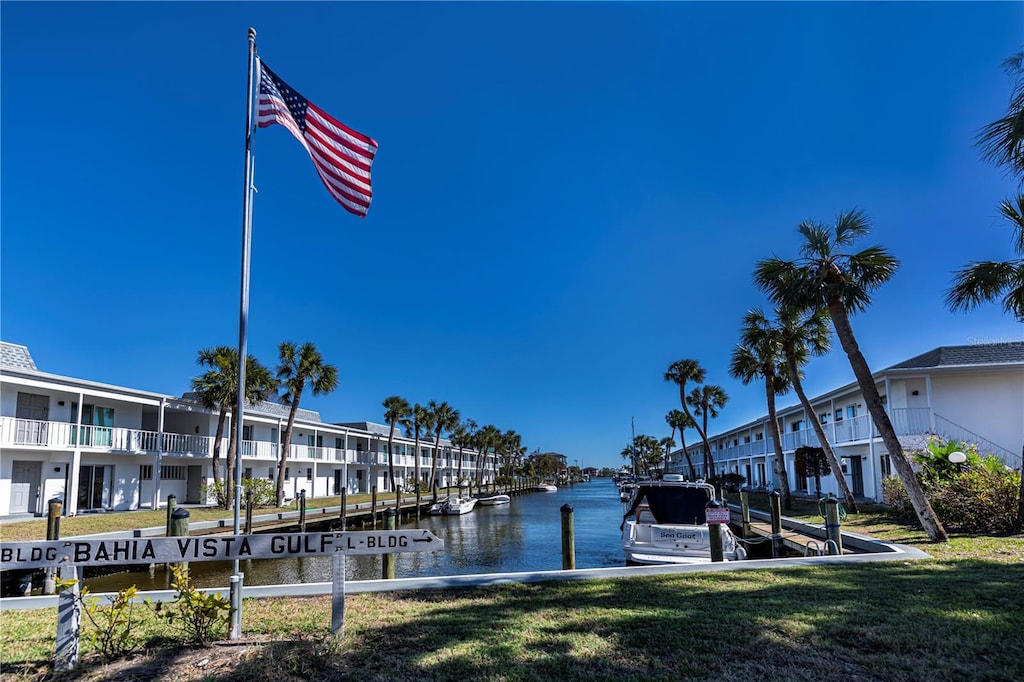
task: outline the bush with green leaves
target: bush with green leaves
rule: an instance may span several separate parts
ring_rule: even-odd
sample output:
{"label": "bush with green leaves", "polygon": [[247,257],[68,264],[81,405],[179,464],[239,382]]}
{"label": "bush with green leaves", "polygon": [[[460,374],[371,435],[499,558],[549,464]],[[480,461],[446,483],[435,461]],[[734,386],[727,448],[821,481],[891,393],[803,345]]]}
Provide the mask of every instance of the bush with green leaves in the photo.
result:
{"label": "bush with green leaves", "polygon": [[198,646],[206,644],[223,634],[226,630],[231,612],[230,601],[216,592],[205,593],[196,588],[190,578],[187,568],[173,564],[170,568],[172,579],[171,586],[176,592],[175,599],[168,605],[157,603],[153,607],[154,612],[183,634],[187,644]]}
{"label": "bush with green leaves", "polygon": [[[918,468],[917,475],[924,491],[937,515],[948,529],[971,533],[1004,533],[1012,530],[1017,519],[1020,472],[1008,467],[995,455],[980,456],[976,445],[955,441],[947,441],[932,437],[925,450],[912,452],[913,459]],[[902,484],[897,477],[889,477],[882,481],[884,501],[889,505],[897,517],[909,521],[917,517]],[[959,465],[948,460],[952,452],[964,452],[967,461]]]}
{"label": "bush with green leaves", "polygon": [[[242,478],[243,493],[242,498],[243,506],[250,492],[252,496],[252,507],[271,507],[276,506],[276,490],[273,481],[265,478]],[[225,481],[211,482],[201,486],[201,494],[204,499],[211,495],[218,505],[223,505],[226,499],[226,492]]]}
{"label": "bush with green leaves", "polygon": [[[136,649],[138,645],[138,641],[133,631],[134,616],[133,601],[137,594],[137,589],[134,585],[119,591],[116,595],[106,597],[109,604],[103,605],[100,597],[91,595],[87,587],[82,586],[74,598],[77,602],[81,613],[89,623],[90,627],[82,629],[81,637],[107,662],[120,658]],[[75,580],[57,580],[57,587],[61,590],[70,590],[79,582]]]}

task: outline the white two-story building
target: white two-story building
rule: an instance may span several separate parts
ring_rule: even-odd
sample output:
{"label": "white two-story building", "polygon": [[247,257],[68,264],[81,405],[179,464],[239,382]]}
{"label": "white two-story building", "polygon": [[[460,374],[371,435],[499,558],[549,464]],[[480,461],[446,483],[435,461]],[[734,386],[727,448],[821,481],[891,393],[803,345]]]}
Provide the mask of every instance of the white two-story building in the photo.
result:
{"label": "white two-story building", "polygon": [[[125,510],[162,507],[171,493],[179,503],[212,503],[206,484],[213,481],[213,451],[218,413],[205,409],[191,393],[178,397],[46,373],[38,369],[26,347],[0,341],[0,516],[25,513],[45,514],[47,500],[61,498],[67,516],[90,511]],[[317,412],[299,408],[289,444],[284,482],[287,499],[304,492],[310,498],[362,493],[390,490],[388,451],[388,426],[370,422],[325,423]],[[264,477],[274,481],[289,408],[274,402],[246,406],[241,449],[243,473],[248,478]],[[494,479],[493,451],[482,458],[473,450],[459,451],[442,438],[437,467],[442,487],[482,470],[485,483]],[[407,481],[415,476],[414,442],[396,430],[393,451],[396,480]],[[419,442],[420,480],[428,481],[435,445],[432,439]],[[222,475],[225,471],[233,416],[230,411],[220,450]]]}
{"label": "white two-story building", "polygon": [[[1024,437],[1024,342],[940,347],[874,373],[875,382],[904,450],[922,449],[933,434],[945,439],[977,444],[981,453],[999,456],[1008,466],[1019,468]],[[829,392],[809,398],[814,414],[807,414],[799,403],[776,410],[782,437],[782,451],[791,488],[796,492],[815,493],[815,481],[799,475],[794,454],[799,447],[820,445],[809,420],[818,420],[840,461],[853,494],[878,501],[882,500],[882,479],[893,473],[889,456],[868,413],[856,381]],[[774,449],[766,416],[709,437],[717,473],[739,473],[752,488],[775,488],[779,484],[773,473]],[[704,476],[701,442],[686,444],[698,476]],[[681,449],[671,454],[669,470],[686,474],[690,473]],[[821,491],[837,493],[839,488],[831,475],[821,478]]]}

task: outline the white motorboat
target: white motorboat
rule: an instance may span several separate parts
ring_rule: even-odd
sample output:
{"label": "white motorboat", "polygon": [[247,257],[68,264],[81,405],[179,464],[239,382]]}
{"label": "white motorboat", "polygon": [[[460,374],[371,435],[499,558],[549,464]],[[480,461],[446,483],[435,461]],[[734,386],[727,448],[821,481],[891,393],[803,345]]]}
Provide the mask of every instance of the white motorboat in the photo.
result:
{"label": "white motorboat", "polygon": [[444,501],[441,513],[448,515],[461,515],[471,512],[475,507],[478,502],[478,498],[459,495],[451,495]]}
{"label": "white motorboat", "polygon": [[[666,474],[663,480],[643,483],[637,486],[622,522],[622,544],[627,564],[687,564],[711,562],[710,531],[706,519],[706,504],[715,497],[714,486],[703,482],[689,482],[682,480],[682,476]],[[743,560],[747,554],[729,528],[728,524],[720,524],[724,559],[728,561]]]}
{"label": "white motorboat", "polygon": [[535,490],[542,492],[557,492],[557,486],[553,484],[546,483],[542,483],[535,486]]}
{"label": "white motorboat", "polygon": [[509,495],[505,494],[496,494],[478,498],[478,504],[482,506],[495,506],[509,504],[511,499]]}

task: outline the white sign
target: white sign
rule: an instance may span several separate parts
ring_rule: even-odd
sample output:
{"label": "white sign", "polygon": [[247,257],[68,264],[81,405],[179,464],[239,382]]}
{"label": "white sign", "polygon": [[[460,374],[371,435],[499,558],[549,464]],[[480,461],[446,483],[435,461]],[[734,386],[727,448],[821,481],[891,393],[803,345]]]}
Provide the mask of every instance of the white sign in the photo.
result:
{"label": "white sign", "polygon": [[25,569],[66,565],[89,566],[110,564],[161,563],[312,556],[332,556],[336,554],[378,554],[443,550],[444,542],[427,530],[399,530],[395,531],[355,531],[351,532],[238,535],[224,535],[92,540],[77,539],[32,542],[0,543],[0,570]]}
{"label": "white sign", "polygon": [[728,524],[731,519],[730,509],[727,507],[723,507],[719,508],[706,508],[706,520],[708,524]]}

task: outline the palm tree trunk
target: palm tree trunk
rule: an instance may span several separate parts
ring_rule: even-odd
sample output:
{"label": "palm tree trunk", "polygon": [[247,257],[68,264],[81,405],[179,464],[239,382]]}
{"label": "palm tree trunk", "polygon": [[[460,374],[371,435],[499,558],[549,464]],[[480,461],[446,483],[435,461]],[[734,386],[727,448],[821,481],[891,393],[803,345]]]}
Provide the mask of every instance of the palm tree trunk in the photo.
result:
{"label": "palm tree trunk", "polygon": [[841,495],[844,499],[848,510],[853,513],[859,513],[856,502],[842,471],[840,463],[832,448],[820,423],[803,389],[799,376],[799,370],[793,349],[787,346],[785,350],[788,370],[793,387],[803,408],[809,419],[826,457],[831,471],[837,482]]}
{"label": "palm tree trunk", "polygon": [[706,409],[702,417],[703,427],[698,426],[698,432],[702,439],[706,470],[709,474],[709,479],[716,479],[716,471],[711,450],[709,441],[706,435],[708,417]]}
{"label": "palm tree trunk", "polygon": [[284,502],[284,485],[285,473],[293,428],[302,391],[301,386],[292,398],[289,415],[282,438],[281,450],[279,459],[276,486],[276,491],[277,505],[282,506]]}
{"label": "palm tree trunk", "polygon": [[948,542],[948,535],[927,499],[912,467],[904,452],[882,403],[872,375],[855,339],[845,308],[839,298],[829,300],[829,310],[835,330],[857,380],[867,408],[880,435],[924,530],[933,542]]}
{"label": "palm tree trunk", "polygon": [[420,505],[421,496],[420,485],[420,460],[419,437],[419,429],[417,428],[414,438],[414,466],[415,488],[415,493],[417,506],[417,510]]}
{"label": "palm tree trunk", "polygon": [[770,424],[770,432],[775,452],[775,473],[778,478],[781,490],[783,510],[792,510],[792,503],[791,492],[782,447],[776,410],[774,379],[769,375],[765,380],[766,397]]}
{"label": "palm tree trunk", "polygon": [[[434,490],[437,486],[437,470],[440,436],[440,429],[438,429],[435,444],[433,450],[431,462],[430,481],[431,489]],[[435,496],[434,501],[437,501]]]}
{"label": "palm tree trunk", "polygon": [[215,486],[218,496],[217,503],[227,509],[225,492],[222,487],[221,466],[220,456],[221,452],[221,444],[227,412],[227,405],[221,405],[219,411],[218,420],[213,447],[213,471]]}
{"label": "palm tree trunk", "polygon": [[696,475],[695,468],[692,461],[691,456],[686,447],[685,438],[681,429],[680,431],[680,436],[681,446],[689,468],[690,474],[690,478],[695,481],[697,477]]}
{"label": "palm tree trunk", "polygon": [[227,468],[225,486],[225,498],[226,504],[225,508],[232,508],[235,494],[234,486],[235,472],[236,467],[235,463],[238,444],[236,427],[233,422],[229,432],[229,443],[227,457]]}
{"label": "palm tree trunk", "polygon": [[390,424],[390,428],[388,442],[388,454],[389,476],[391,489],[396,495],[396,513],[399,511],[397,506],[399,499],[395,482],[393,454],[393,438],[395,427],[393,420]]}

